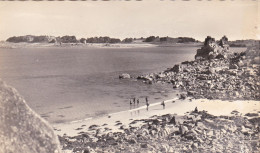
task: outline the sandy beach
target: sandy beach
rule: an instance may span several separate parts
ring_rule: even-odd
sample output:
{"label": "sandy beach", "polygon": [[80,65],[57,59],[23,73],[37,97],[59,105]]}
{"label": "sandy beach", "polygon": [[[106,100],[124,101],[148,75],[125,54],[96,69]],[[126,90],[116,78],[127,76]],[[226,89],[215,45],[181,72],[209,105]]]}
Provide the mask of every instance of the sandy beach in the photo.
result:
{"label": "sandy beach", "polygon": [[[211,100],[205,99],[192,99],[180,100],[177,98],[165,101],[166,106],[164,110],[161,104],[161,101],[150,105],[148,111],[145,105],[133,109],[107,115],[102,117],[94,118],[88,118],[84,120],[81,120],[73,122],[60,124],[55,124],[53,125],[56,134],[61,136],[65,134],[71,136],[75,136],[84,131],[84,132],[89,131],[89,127],[95,125],[103,129],[107,128],[112,130],[108,130],[107,132],[113,132],[124,131],[119,127],[122,126],[129,127],[129,123],[135,120],[146,119],[151,117],[155,115],[161,116],[162,115],[168,114],[185,115],[185,113],[193,111],[197,107],[199,111],[205,110],[210,114],[218,116],[223,115],[232,116],[231,111],[238,111],[241,117],[247,113],[260,113],[260,105],[259,101],[245,101],[241,100],[233,101]],[[136,126],[141,126],[137,124]],[[116,124],[121,123],[123,124]]]}

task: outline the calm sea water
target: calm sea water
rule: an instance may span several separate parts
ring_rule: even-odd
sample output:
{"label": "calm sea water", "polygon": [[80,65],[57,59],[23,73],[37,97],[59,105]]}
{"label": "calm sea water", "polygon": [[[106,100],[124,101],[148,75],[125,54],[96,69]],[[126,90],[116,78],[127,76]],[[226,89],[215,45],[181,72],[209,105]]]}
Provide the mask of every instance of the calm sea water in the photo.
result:
{"label": "calm sea water", "polygon": [[159,72],[164,70],[169,67],[186,60],[193,60],[197,47],[155,47],[153,48],[118,48],[114,49],[96,48],[87,48],[83,49],[67,48],[23,49],[0,49],[0,78],[17,89],[31,107],[44,118],[52,123],[67,122],[97,116],[129,109],[129,99],[135,97],[140,99],[140,106],[145,104],[144,97],[148,96],[151,103],[160,101],[176,97],[176,93],[169,84],[158,84],[148,85],[134,79],[128,80],[122,80],[118,79],[118,75],[124,73],[128,73],[135,76],[152,72]]}

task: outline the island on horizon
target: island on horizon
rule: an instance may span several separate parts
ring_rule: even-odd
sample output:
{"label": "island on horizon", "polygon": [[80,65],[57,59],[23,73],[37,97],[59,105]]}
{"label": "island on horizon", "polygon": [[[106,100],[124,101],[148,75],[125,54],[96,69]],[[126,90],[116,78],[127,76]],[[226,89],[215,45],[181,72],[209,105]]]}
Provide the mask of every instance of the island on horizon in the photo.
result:
{"label": "island on horizon", "polygon": [[[7,40],[0,43],[0,47],[3,48],[36,47],[71,47],[84,46],[90,44],[97,47],[126,47],[127,44],[132,46],[127,47],[150,47],[155,46],[168,47],[178,45],[183,45],[202,46],[203,44],[202,42],[191,37],[179,37],[175,38],[166,36],[166,37],[153,36],[136,38],[127,38],[123,39],[115,38],[111,38],[107,36],[101,37],[97,37],[83,38],[77,39],[76,36],[69,36],[69,35],[54,37],[56,36],[40,35],[42,36],[28,35],[23,36],[17,36],[9,37]],[[247,39],[249,40],[240,40],[228,41],[229,47],[246,47],[255,46],[259,44],[260,40]],[[23,46],[18,44],[23,43]]]}

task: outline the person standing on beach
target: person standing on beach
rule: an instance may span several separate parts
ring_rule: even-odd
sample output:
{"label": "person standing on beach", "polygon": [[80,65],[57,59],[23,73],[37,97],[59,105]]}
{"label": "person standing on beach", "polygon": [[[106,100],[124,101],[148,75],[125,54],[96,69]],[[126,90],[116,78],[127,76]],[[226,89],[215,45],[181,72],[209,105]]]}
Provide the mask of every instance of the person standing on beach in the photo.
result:
{"label": "person standing on beach", "polygon": [[132,105],[132,102],[130,98],[130,105]]}
{"label": "person standing on beach", "polygon": [[148,99],[147,95],[145,99],[146,100],[147,112],[148,110],[149,104]]}
{"label": "person standing on beach", "polygon": [[133,101],[134,105],[135,104],[136,98],[134,96]]}
{"label": "person standing on beach", "polygon": [[163,105],[163,109],[165,109],[165,103],[166,102],[162,101],[161,105]]}
{"label": "person standing on beach", "polygon": [[137,106],[139,103],[139,99],[137,99]]}
{"label": "person standing on beach", "polygon": [[146,103],[147,109],[148,112],[149,103],[148,100]]}

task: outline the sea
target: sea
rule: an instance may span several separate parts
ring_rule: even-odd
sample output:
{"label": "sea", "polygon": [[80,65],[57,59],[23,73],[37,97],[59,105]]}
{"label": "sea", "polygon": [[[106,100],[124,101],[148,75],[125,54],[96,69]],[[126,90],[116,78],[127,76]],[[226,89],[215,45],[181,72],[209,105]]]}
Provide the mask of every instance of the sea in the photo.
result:
{"label": "sea", "polygon": [[[46,48],[34,48],[0,49],[0,78],[10,85],[17,89],[30,107],[41,116],[51,123],[64,123],[87,119],[127,110],[134,108],[129,104],[131,98],[139,99],[140,103],[135,105],[135,109],[145,105],[145,98],[146,96],[151,104],[161,101],[176,98],[179,91],[173,89],[171,85],[166,83],[161,83],[147,84],[134,78],[139,75],[143,75],[155,72],[160,72],[172,67],[176,64],[186,61],[193,60],[197,49],[200,47],[194,46],[172,46],[168,47],[118,48],[96,48],[92,47],[78,48],[64,48],[60,47]],[[127,73],[134,77],[131,79],[119,79],[119,75],[123,73]]]}

